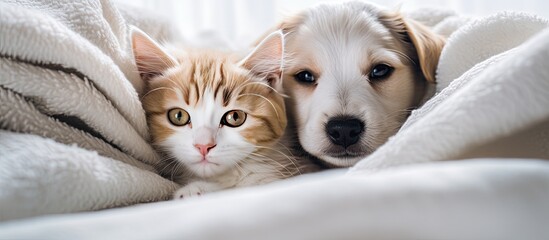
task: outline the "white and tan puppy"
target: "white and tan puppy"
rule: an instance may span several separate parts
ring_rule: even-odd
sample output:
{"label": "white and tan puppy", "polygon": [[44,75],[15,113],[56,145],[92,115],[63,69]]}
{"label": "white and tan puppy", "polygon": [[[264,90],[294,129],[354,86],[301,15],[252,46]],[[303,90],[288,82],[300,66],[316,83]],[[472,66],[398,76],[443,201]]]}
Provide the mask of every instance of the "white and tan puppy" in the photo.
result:
{"label": "white and tan puppy", "polygon": [[284,73],[284,88],[290,96],[287,103],[291,115],[290,120],[298,132],[299,146],[307,154],[319,160],[329,167],[346,167],[352,165],[375,150],[400,128],[412,109],[417,108],[425,97],[430,94],[429,90],[435,82],[435,72],[440,54],[445,42],[442,37],[433,33],[424,26],[395,12],[388,11],[374,5],[362,2],[347,2],[335,4],[323,4],[315,6],[285,20],[277,28],[282,29],[286,36],[286,47],[289,58],[286,62]]}

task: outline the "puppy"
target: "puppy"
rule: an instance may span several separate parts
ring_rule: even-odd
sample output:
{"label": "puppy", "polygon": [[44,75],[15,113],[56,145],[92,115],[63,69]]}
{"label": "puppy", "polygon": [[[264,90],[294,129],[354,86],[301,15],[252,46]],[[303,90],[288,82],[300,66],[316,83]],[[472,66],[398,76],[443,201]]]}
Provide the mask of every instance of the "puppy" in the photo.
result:
{"label": "puppy", "polygon": [[417,108],[425,98],[431,97],[435,79],[435,73],[441,51],[445,42],[443,37],[435,34],[421,24],[405,17],[399,13],[388,11],[374,5],[362,2],[348,2],[335,4],[323,4],[315,6],[285,20],[278,26],[286,35],[285,47],[289,58],[286,62],[283,79],[285,91],[289,94],[287,102],[291,120],[297,132],[299,143],[297,147],[329,167],[346,167],[351,166],[372,152],[398,131],[412,109]]}

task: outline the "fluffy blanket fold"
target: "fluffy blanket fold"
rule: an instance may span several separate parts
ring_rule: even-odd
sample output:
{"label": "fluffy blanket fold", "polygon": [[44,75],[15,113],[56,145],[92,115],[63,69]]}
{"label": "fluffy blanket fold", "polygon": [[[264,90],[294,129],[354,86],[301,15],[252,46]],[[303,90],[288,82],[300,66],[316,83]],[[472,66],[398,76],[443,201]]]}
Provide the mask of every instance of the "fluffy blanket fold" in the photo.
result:
{"label": "fluffy blanket fold", "polygon": [[[549,233],[543,223],[549,222],[549,161],[535,159],[549,159],[549,24],[547,20],[524,13],[502,13],[472,21],[446,11],[420,10],[409,15],[450,37],[439,62],[437,94],[412,114],[400,131],[383,146],[348,171],[313,174],[264,186],[216,193],[186,201],[172,201],[104,211],[9,221],[0,224],[0,238],[121,239],[396,239],[548,239]],[[141,19],[131,11],[122,13],[109,1],[91,0],[86,2],[25,0],[21,1],[1,0],[0,6],[0,129],[0,193],[0,220],[11,220],[47,214],[95,210],[165,199],[177,186],[155,173],[152,166],[158,162],[158,157],[147,143],[145,118],[132,83],[137,77],[129,46],[126,19]],[[148,23],[131,22],[147,31],[146,26],[161,26]],[[170,32],[156,29],[158,33]]]}
{"label": "fluffy blanket fold", "polygon": [[[147,142],[148,136],[144,112],[132,83],[140,87],[128,36],[128,25],[117,8],[109,1],[76,2],[72,1],[4,1],[0,2],[0,98],[0,127],[6,131],[0,131],[0,138],[3,143],[0,149],[0,184],[2,188],[0,195],[0,220],[4,220],[47,213],[92,210],[141,202],[166,199],[176,186],[155,174],[153,166],[158,163],[159,157]],[[106,187],[97,179],[84,183],[79,177],[95,160],[98,167],[118,166],[107,173],[111,186]],[[49,186],[50,179],[57,179],[66,189],[54,187],[59,191],[32,191],[20,194],[30,184],[37,186]],[[42,199],[41,208],[20,204],[24,202],[31,203],[37,199]],[[53,144],[40,137],[49,138],[65,145],[56,145],[55,150],[50,148]],[[116,192],[128,192],[128,188],[134,190],[124,197]],[[24,168],[14,162],[24,162],[28,168]],[[77,152],[69,145],[74,144],[80,148]],[[84,199],[95,194],[94,201]],[[125,163],[127,167],[119,167],[118,163]],[[22,154],[21,149],[30,149]],[[51,162],[65,162],[58,165]],[[12,179],[22,179],[21,183]]]}
{"label": "fluffy blanket fold", "polygon": [[351,171],[369,171],[414,163],[480,157],[525,157],[549,159],[549,83],[549,70],[546,66],[549,61],[549,44],[546,40],[549,36],[549,22],[538,17],[520,13],[501,13],[472,22],[461,28],[450,37],[442,53],[437,71],[437,82],[438,94],[411,115],[399,132],[373,154],[357,164]]}

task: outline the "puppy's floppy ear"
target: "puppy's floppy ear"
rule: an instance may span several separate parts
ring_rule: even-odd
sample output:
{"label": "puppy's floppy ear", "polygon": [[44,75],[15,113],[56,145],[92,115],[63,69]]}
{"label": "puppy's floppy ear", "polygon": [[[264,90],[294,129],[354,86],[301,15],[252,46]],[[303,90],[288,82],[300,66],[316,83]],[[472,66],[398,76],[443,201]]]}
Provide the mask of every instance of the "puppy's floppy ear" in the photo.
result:
{"label": "puppy's floppy ear", "polygon": [[275,88],[279,88],[281,84],[281,78],[284,55],[284,36],[281,31],[275,31],[267,36],[264,40],[262,40],[256,48],[245,58],[238,64],[264,79],[271,86]]}
{"label": "puppy's floppy ear", "polygon": [[416,49],[418,56],[420,65],[422,72],[427,80],[431,82],[435,82],[435,77],[439,59],[443,48],[445,44],[445,38],[440,35],[434,33],[429,29],[425,26],[418,22],[410,19],[409,19],[404,21],[408,30],[408,33]]}
{"label": "puppy's floppy ear", "polygon": [[146,81],[158,75],[160,75],[167,69],[177,65],[177,60],[163,50],[161,46],[152,39],[145,33],[133,26],[131,30],[132,46],[133,52],[137,67],[142,79]]}
{"label": "puppy's floppy ear", "polygon": [[306,16],[305,12],[301,12],[287,17],[277,25],[277,29],[281,30],[285,34],[293,31],[300,25],[304,22]]}
{"label": "puppy's floppy ear", "polygon": [[420,23],[414,20],[406,18],[397,12],[382,12],[379,16],[380,22],[388,28],[406,45],[411,43],[417,55],[421,71],[427,81],[434,83],[435,81],[436,69],[440,55],[445,44],[445,39],[444,37],[433,32],[427,27]]}

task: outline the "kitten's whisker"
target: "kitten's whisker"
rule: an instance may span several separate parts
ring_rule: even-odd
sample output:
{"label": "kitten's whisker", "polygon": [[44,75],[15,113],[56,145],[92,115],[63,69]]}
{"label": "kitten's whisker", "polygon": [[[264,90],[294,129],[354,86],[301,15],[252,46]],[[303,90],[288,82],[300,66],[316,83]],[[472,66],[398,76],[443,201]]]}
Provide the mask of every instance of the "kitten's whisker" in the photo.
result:
{"label": "kitten's whisker", "polygon": [[[291,165],[295,168],[298,173],[299,174],[303,174],[302,173],[298,165],[297,166],[297,161],[292,157],[294,157],[290,150],[280,143],[279,143],[287,149],[289,154],[293,156],[291,157],[283,152],[274,148],[263,146],[256,145],[255,147],[259,149],[265,149],[276,152],[286,158]],[[276,163],[283,167],[285,166],[281,164],[281,163],[273,158],[266,155],[263,155],[256,152],[253,152],[249,155],[260,156],[268,160]],[[286,168],[287,172],[291,172],[290,170]],[[263,163],[267,163],[269,162],[265,162]],[[244,149],[246,148],[241,148]],[[291,174],[294,175],[296,174]]]}
{"label": "kitten's whisker", "polygon": [[277,117],[278,118],[279,118],[279,114],[274,104],[267,98],[261,95],[252,93],[244,93],[246,94],[241,94],[237,96],[237,99],[244,96],[254,96],[259,97],[265,100],[271,105],[274,110]]}
{"label": "kitten's whisker", "polygon": [[288,159],[288,160],[297,170],[299,174],[302,174],[297,165],[295,159],[292,158],[281,151],[270,147],[260,146],[256,145],[256,148],[265,149],[266,149],[277,152],[283,156]]}
{"label": "kitten's whisker", "polygon": [[[252,160],[260,162],[264,164],[270,165],[270,166],[274,167],[274,170],[277,171],[281,178],[287,178],[292,176],[293,175],[291,171],[286,167],[278,162],[271,159],[265,156],[257,154],[253,154],[253,156],[260,157],[264,159],[252,158],[249,159]],[[278,169],[280,167],[288,173],[286,174]],[[272,163],[273,162],[278,163],[278,166],[270,163]],[[254,170],[252,168],[252,172],[258,172],[260,171]]]}
{"label": "kitten's whisker", "polygon": [[163,80],[165,80],[169,81],[174,84],[174,88],[176,85],[178,87],[182,87],[181,83],[178,83],[168,78],[164,78]]}
{"label": "kitten's whisker", "polygon": [[[291,156],[292,154],[292,157],[296,157],[293,154],[291,149],[287,146],[279,141],[275,143],[275,144],[280,146],[284,148]],[[293,142],[287,141],[284,142],[292,143],[293,143]],[[296,143],[299,141],[295,141],[294,143]]]}
{"label": "kitten's whisker", "polygon": [[173,88],[163,87],[160,87],[153,89],[149,91],[140,98],[143,98],[149,94],[156,91],[161,90],[169,90],[175,92],[177,95],[177,90],[176,92]]}
{"label": "kitten's whisker", "polygon": [[241,88],[245,88],[244,87],[249,85],[252,84],[256,84],[267,87],[268,88],[272,90],[276,93],[285,98],[289,97],[288,96],[279,92],[279,91],[272,87],[266,83],[262,82],[258,82],[252,81],[254,82],[249,82],[245,84],[241,85],[240,89]]}
{"label": "kitten's whisker", "polygon": [[236,167],[240,174],[241,176],[242,174],[241,178],[243,178],[247,176],[248,175],[243,175],[245,171],[244,167],[239,163],[235,161],[233,161],[234,166]]}
{"label": "kitten's whisker", "polygon": [[162,172],[172,164],[174,163],[174,162],[173,158],[167,158],[165,159],[164,159],[160,162],[156,164],[157,166],[162,164],[166,164],[162,166],[164,167],[158,171]]}
{"label": "kitten's whisker", "polygon": [[173,176],[176,171],[174,170],[176,170],[179,163],[176,161],[172,161],[171,163],[166,166],[167,167],[171,165],[174,165],[169,168],[169,170],[170,178],[168,178],[172,181],[174,181],[174,176]]}
{"label": "kitten's whisker", "polygon": [[[250,155],[262,157],[266,160],[269,160],[267,161],[262,161],[262,163],[265,163],[270,165],[275,166],[275,168],[278,172],[278,168],[277,170],[276,167],[277,164],[277,166],[281,167],[285,170],[291,175],[292,175],[293,171],[289,171],[291,170],[286,166],[270,157],[257,153],[251,153]],[[294,166],[299,173],[299,170],[293,161],[288,157],[284,154],[281,154],[288,158],[289,162],[294,165]],[[275,165],[271,163],[277,163]]]}
{"label": "kitten's whisker", "polygon": [[180,163],[176,161],[175,168],[172,170],[170,180],[174,181],[174,174],[178,172],[179,172],[181,165]]}

